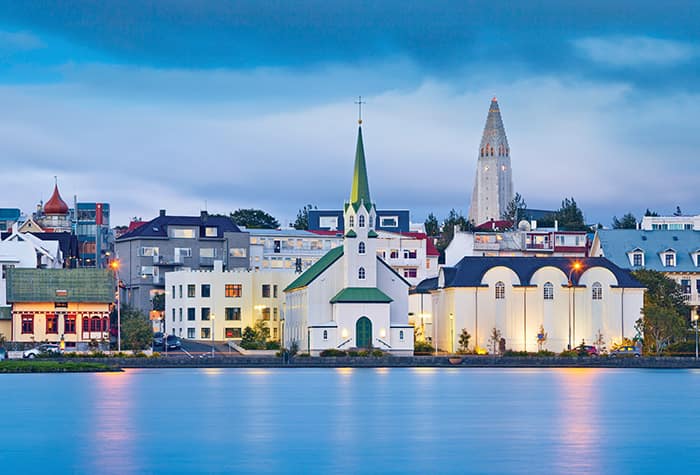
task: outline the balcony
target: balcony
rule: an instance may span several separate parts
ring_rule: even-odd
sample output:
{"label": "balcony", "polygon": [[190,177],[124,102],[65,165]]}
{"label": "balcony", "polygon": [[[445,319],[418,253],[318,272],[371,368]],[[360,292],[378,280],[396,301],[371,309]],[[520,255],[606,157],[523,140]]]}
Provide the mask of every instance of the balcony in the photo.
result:
{"label": "balcony", "polygon": [[492,242],[479,242],[475,241],[474,244],[474,250],[489,251],[496,251],[500,250],[501,246],[502,245],[498,242],[490,243]]}
{"label": "balcony", "polygon": [[554,251],[553,245],[550,243],[536,243],[526,242],[526,250],[550,251]]}
{"label": "balcony", "polygon": [[180,266],[184,265],[184,258],[180,257],[179,259],[169,258],[164,257],[166,256],[154,256],[153,263],[156,266],[169,267],[173,267]]}

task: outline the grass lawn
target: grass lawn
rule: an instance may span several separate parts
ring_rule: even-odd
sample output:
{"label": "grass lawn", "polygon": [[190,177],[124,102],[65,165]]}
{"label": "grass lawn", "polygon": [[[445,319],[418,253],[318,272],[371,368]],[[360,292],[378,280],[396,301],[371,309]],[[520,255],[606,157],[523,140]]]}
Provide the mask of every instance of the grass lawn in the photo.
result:
{"label": "grass lawn", "polygon": [[93,372],[118,371],[119,369],[113,366],[101,363],[85,362],[79,362],[60,360],[6,360],[0,362],[0,373],[45,373],[68,372]]}

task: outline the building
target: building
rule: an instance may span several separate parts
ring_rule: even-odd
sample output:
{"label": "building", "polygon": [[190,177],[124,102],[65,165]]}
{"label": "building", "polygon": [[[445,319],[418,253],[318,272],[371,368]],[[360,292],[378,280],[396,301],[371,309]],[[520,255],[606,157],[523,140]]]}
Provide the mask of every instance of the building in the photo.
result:
{"label": "building", "polygon": [[293,269],[236,269],[223,271],[222,261],[217,261],[213,270],[182,270],[166,273],[166,289],[165,326],[166,332],[188,339],[221,341],[241,339],[243,330],[247,327],[253,327],[258,320],[266,321],[271,340],[280,341],[282,333],[282,323],[284,316],[284,295],[282,290],[298,276]]}
{"label": "building", "polygon": [[51,198],[44,204],[39,204],[31,220],[41,229],[20,229],[24,232],[61,232],[72,233],[72,221],[69,207],[62,198],[56,182]]}
{"label": "building", "polygon": [[591,247],[591,255],[605,257],[620,267],[633,270],[642,269],[649,269],[662,272],[680,285],[686,295],[687,303],[691,306],[694,315],[700,315],[700,232],[684,228],[677,230],[640,230],[618,229],[597,231]]}
{"label": "building", "polygon": [[[77,237],[79,245],[79,267],[106,267],[110,257],[114,250],[114,240],[110,226],[110,207],[109,203],[77,202],[75,212],[75,228],[74,232]],[[97,255],[101,256],[98,263]]]}
{"label": "building", "polygon": [[700,215],[690,216],[681,216],[676,215],[672,216],[643,216],[640,226],[642,230],[650,231],[651,230],[672,230],[676,231],[681,230],[691,230],[700,231]]}
{"label": "building", "polygon": [[[342,234],[345,230],[344,215],[344,210],[318,210],[314,209],[308,211],[309,231],[337,231]],[[378,210],[376,216],[376,221],[373,229],[397,233],[406,233],[411,230],[410,213],[408,210]]]}
{"label": "building", "polygon": [[12,318],[11,307],[7,303],[7,284],[6,280],[9,269],[14,268],[35,268],[37,265],[37,256],[34,247],[28,242],[0,241],[0,333],[8,339],[12,332]]}
{"label": "building", "polygon": [[408,232],[398,233],[378,230],[376,239],[377,247],[377,255],[413,286],[429,277],[437,275],[438,267],[439,251],[425,233],[415,232]]}
{"label": "building", "polygon": [[67,347],[85,351],[92,340],[99,342],[109,341],[110,322],[109,317],[110,309],[115,297],[115,281],[112,273],[105,269],[33,269],[11,268],[7,272],[7,300],[12,306],[12,329],[8,339],[18,342],[30,343],[46,341],[56,343],[63,339]]}
{"label": "building", "polygon": [[181,269],[212,269],[216,260],[222,260],[224,269],[249,268],[249,234],[240,230],[228,216],[211,216],[204,210],[199,216],[168,216],[165,210],[161,210],[159,216],[140,226],[124,234],[116,240],[116,254],[120,262],[119,277],[125,288],[126,293],[121,300],[147,313],[152,309],[153,295],[165,292],[165,273]]}
{"label": "building", "polygon": [[504,215],[508,203],[512,201],[514,195],[510,155],[510,151],[497,100],[495,96],[491,102],[479,150],[475,179],[469,215],[469,221],[476,225],[492,220],[499,220]]}
{"label": "building", "polygon": [[493,256],[570,257],[587,257],[590,245],[587,232],[583,231],[563,231],[556,229],[537,229],[534,223],[530,224],[523,222],[518,230],[487,232],[455,230],[453,239],[445,250],[445,264],[452,267],[465,256]]}
{"label": "building", "polygon": [[343,219],[344,244],[331,250],[284,289],[286,306],[284,340],[286,348],[297,343],[301,350],[316,355],[325,349],[377,348],[395,355],[404,356],[413,354],[413,328],[408,322],[408,293],[409,283],[377,255],[377,213],[375,205],[371,200],[362,137],[361,126],[358,133],[352,189],[349,202],[345,203]]}
{"label": "building", "polygon": [[288,229],[245,229],[250,235],[250,266],[254,269],[287,269],[302,272],[312,265],[330,250],[343,244],[342,233],[335,232],[317,233],[302,230]]}
{"label": "building", "polygon": [[522,257],[465,257],[454,266],[441,268],[438,278],[422,283],[419,290],[431,295],[432,304],[423,317],[431,322],[430,330],[440,349],[455,351],[459,348],[459,336],[464,328],[471,336],[471,346],[492,351],[493,345],[490,339],[494,328],[499,331],[507,349],[532,352],[538,350],[538,335],[541,326],[547,336],[545,348],[556,352],[579,345],[583,341],[592,345],[601,336],[607,345],[636,336],[635,323],[642,315],[644,288],[630,273],[604,258],[585,258],[578,260],[561,257],[550,257],[545,259]]}
{"label": "building", "polygon": [[0,232],[6,232],[11,230],[14,224],[19,222],[21,219],[21,213],[20,209],[16,208],[0,208]]}

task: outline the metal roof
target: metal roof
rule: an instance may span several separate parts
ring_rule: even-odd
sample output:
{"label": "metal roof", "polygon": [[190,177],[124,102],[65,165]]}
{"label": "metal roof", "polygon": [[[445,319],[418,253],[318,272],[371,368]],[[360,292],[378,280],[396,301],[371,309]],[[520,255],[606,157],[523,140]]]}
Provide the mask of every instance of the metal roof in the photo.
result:
{"label": "metal roof", "polygon": [[109,269],[82,268],[76,269],[44,269],[10,268],[7,272],[7,303],[22,302],[73,302],[110,303],[115,300],[115,284],[114,275]]}
{"label": "metal roof", "polygon": [[[638,250],[644,253],[644,268],[664,272],[700,272],[700,267],[696,266],[693,260],[692,254],[700,250],[700,231],[688,230],[639,230],[616,229],[612,230],[598,230],[597,235],[604,256],[620,267],[637,269],[642,267],[632,267],[627,253]],[[675,266],[665,266],[660,253],[672,249],[676,252]]]}

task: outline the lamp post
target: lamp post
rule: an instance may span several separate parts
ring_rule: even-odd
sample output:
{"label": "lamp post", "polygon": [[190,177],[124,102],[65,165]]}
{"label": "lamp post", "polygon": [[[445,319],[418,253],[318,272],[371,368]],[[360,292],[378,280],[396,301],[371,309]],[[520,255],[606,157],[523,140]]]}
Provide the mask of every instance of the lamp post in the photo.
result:
{"label": "lamp post", "polygon": [[700,315],[698,314],[698,310],[696,310],[693,320],[695,325],[695,359],[697,360],[699,356],[699,349],[698,330],[698,326],[700,322]]}
{"label": "lamp post", "polygon": [[120,300],[120,294],[119,275],[118,273],[120,265],[120,261],[117,259],[115,259],[110,262],[110,268],[114,271],[115,275],[116,283],[116,293],[117,315],[117,334],[118,352],[121,352],[121,331]]}
{"label": "lamp post", "polygon": [[215,323],[215,315],[213,314],[211,315],[212,329],[212,343],[211,356],[213,359],[215,350],[214,347]]}
{"label": "lamp post", "polygon": [[[567,349],[571,351],[572,345],[572,317],[571,313],[572,309],[572,295],[573,287],[572,276],[573,272],[580,270],[582,266],[581,262],[575,261],[572,265],[568,276],[569,298],[569,322],[568,341],[568,345]],[[574,310],[573,314],[574,322],[573,321],[574,337],[575,335],[575,298],[574,296],[573,303]]]}
{"label": "lamp post", "polygon": [[454,326],[454,314],[450,312],[449,316],[450,320],[450,327],[451,343],[450,345],[451,353],[454,354]]}

